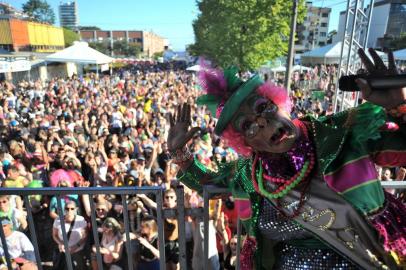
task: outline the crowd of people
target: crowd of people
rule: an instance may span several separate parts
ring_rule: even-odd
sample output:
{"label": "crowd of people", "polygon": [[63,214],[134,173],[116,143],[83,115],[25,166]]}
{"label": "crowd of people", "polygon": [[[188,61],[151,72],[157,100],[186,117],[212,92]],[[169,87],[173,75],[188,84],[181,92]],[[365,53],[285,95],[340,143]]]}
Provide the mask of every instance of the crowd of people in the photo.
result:
{"label": "crowd of people", "polygon": [[[112,75],[101,75],[73,76],[69,78],[54,78],[48,81],[22,81],[14,85],[4,80],[0,86],[0,179],[2,188],[47,187],[83,187],[158,186],[164,189],[164,208],[175,209],[177,205],[175,189],[179,183],[177,177],[179,168],[172,161],[168,150],[167,139],[169,128],[168,113],[174,114],[180,104],[187,103],[192,107],[192,126],[201,128],[201,132],[192,137],[191,148],[196,158],[207,167],[215,171],[222,163],[238,159],[238,154],[214,134],[215,119],[205,107],[196,105],[196,98],[201,94],[196,75],[175,67],[167,68],[154,66],[137,67],[119,70]],[[33,213],[41,259],[55,269],[65,268],[65,248],[59,215],[64,217],[69,250],[76,269],[97,269],[95,240],[92,233],[90,200],[94,200],[99,243],[104,269],[128,269],[126,256],[133,256],[136,267],[141,270],[159,269],[159,263],[165,263],[167,269],[179,269],[178,225],[176,219],[167,218],[164,222],[166,263],[159,260],[156,212],[157,206],[155,197],[149,194],[135,195],[127,198],[131,232],[129,241],[133,247],[133,255],[126,250],[124,228],[122,199],[119,195],[101,194],[95,196],[71,194],[61,197],[62,212],[58,211],[57,196],[30,196],[28,206],[19,195],[0,196],[0,218],[7,241],[9,253],[15,265],[19,265],[21,269],[36,269],[34,251],[28,228],[26,209],[30,207]],[[236,269],[237,219],[233,198],[211,200],[210,208],[209,253],[212,264],[217,269]],[[294,75],[292,97],[294,105],[292,115],[295,119],[309,113],[318,117],[332,113],[334,87],[332,83],[334,70],[329,67],[327,72],[321,72],[320,88],[325,94],[321,100],[313,97],[311,92],[303,86],[306,76],[302,74]],[[203,269],[203,219],[189,217],[186,224],[187,258],[189,269]],[[198,193],[185,187],[185,207],[203,207],[203,201]],[[402,168],[393,169],[381,168],[383,179],[404,179],[406,170]],[[2,267],[6,267],[4,252],[1,247],[3,262]]]}

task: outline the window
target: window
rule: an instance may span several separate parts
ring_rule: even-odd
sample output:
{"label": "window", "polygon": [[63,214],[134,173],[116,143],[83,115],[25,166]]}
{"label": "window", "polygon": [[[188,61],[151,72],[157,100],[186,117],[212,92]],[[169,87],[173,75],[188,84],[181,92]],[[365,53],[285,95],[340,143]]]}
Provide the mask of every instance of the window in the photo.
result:
{"label": "window", "polygon": [[327,23],[321,23],[321,27],[327,27]]}
{"label": "window", "polygon": [[319,42],[318,45],[320,46],[324,46],[325,44],[325,42]]}
{"label": "window", "polygon": [[326,32],[320,32],[320,36],[322,37],[326,37],[327,33],[326,35]]}
{"label": "window", "polygon": [[322,13],[322,17],[328,17],[329,15],[329,13]]}

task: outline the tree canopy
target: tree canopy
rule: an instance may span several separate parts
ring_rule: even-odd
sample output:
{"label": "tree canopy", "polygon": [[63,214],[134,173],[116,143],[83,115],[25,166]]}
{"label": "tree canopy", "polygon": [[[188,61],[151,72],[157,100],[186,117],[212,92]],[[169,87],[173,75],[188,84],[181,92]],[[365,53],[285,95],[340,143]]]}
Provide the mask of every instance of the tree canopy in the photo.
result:
{"label": "tree canopy", "polygon": [[[255,69],[265,62],[274,59],[287,53],[290,28],[290,24],[293,1],[279,0],[198,0],[197,3],[200,13],[197,19],[193,22],[193,26],[195,37],[195,43],[189,46],[189,51],[192,55],[205,57],[219,65],[225,67],[232,65],[237,65],[243,70]],[[300,0],[298,22],[302,21],[305,9],[304,1]]]}
{"label": "tree canopy", "polygon": [[132,57],[137,57],[140,55],[141,51],[141,47],[137,44],[133,43],[129,43],[125,40],[120,40],[122,41],[115,41],[113,44],[113,48],[111,48],[110,42],[90,42],[89,45],[90,47],[95,49],[105,54],[111,55],[111,50],[113,50],[113,54],[117,56]]}
{"label": "tree canopy", "polygon": [[98,27],[96,26],[79,26],[78,29],[81,30],[102,30]]}
{"label": "tree canopy", "polygon": [[80,35],[71,30],[67,28],[63,28],[64,39],[65,43],[65,47],[67,47],[72,45],[74,41],[80,40]]}
{"label": "tree canopy", "polygon": [[53,24],[55,23],[55,14],[53,10],[46,0],[28,0],[22,7],[24,12],[34,19],[35,21],[44,23]]}

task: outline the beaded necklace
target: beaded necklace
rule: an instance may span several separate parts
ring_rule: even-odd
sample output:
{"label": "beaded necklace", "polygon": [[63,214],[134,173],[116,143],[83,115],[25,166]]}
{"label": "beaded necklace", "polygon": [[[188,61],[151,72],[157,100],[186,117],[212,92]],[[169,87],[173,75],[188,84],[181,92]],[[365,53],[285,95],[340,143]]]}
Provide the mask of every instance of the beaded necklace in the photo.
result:
{"label": "beaded necklace", "polygon": [[[277,206],[282,214],[286,217],[292,218],[298,215],[300,209],[304,203],[304,196],[310,181],[310,177],[308,177],[314,168],[315,162],[315,157],[312,145],[309,140],[306,127],[300,120],[294,123],[301,129],[303,136],[288,153],[288,157],[290,158],[291,162],[295,168],[296,172],[293,176],[286,178],[287,172],[283,170],[287,166],[274,166],[270,167],[271,162],[264,157],[260,158],[258,154],[256,154],[252,165],[251,175],[253,186],[258,193],[272,201],[276,199],[277,201]],[[294,210],[292,215],[286,214],[282,209],[279,199],[287,194],[302,181],[306,181],[302,189],[298,207]],[[264,187],[264,179],[270,182],[276,187],[274,191],[270,192]],[[257,172],[256,166],[259,160],[259,171]],[[265,169],[268,173],[264,173],[264,168],[263,163],[266,163]],[[278,176],[272,176],[268,174],[273,174]]]}

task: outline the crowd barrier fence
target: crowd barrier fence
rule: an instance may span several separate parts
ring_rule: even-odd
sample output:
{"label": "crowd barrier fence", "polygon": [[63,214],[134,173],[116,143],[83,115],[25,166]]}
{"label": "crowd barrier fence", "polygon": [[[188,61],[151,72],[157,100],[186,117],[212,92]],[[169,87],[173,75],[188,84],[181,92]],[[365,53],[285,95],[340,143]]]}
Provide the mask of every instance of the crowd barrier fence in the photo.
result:
{"label": "crowd barrier fence", "polygon": [[[160,269],[165,270],[165,251],[164,218],[176,218],[178,222],[178,232],[180,269],[187,269],[186,250],[186,232],[185,225],[187,216],[198,218],[203,218],[204,226],[204,240],[203,249],[205,261],[205,269],[209,269],[209,258],[208,254],[209,240],[209,199],[230,195],[229,189],[212,186],[203,186],[203,195],[204,207],[200,208],[184,208],[184,193],[183,186],[176,187],[177,203],[177,209],[163,209],[163,194],[164,190],[160,187],[117,187],[55,188],[0,188],[0,195],[17,195],[22,196],[26,207],[28,225],[39,270],[43,270],[35,227],[41,224],[34,224],[33,214],[30,205],[29,196],[36,195],[48,195],[57,196],[57,205],[58,213],[62,213],[62,206],[61,197],[69,194],[88,195],[91,212],[91,224],[93,236],[95,241],[97,263],[99,269],[103,269],[96,223],[95,206],[93,199],[93,195],[104,194],[110,194],[121,195],[122,200],[125,235],[126,240],[125,245],[128,254],[127,259],[129,269],[133,269],[134,264],[132,254],[132,249],[130,241],[130,227],[127,197],[139,194],[152,194],[156,195],[157,211],[158,237],[158,247],[160,255]],[[69,270],[73,270],[71,255],[69,252],[67,235],[63,215],[59,215],[66,254],[66,262]],[[12,269],[11,261],[8,250],[4,233],[2,226],[0,226],[0,233],[1,241],[6,259],[8,269]],[[402,181],[382,181],[383,188],[402,189],[406,189],[406,182]],[[237,234],[238,238],[237,247],[237,263],[239,260],[240,254],[242,223],[238,218],[237,229]],[[238,263],[236,269],[239,270],[241,265]]]}

